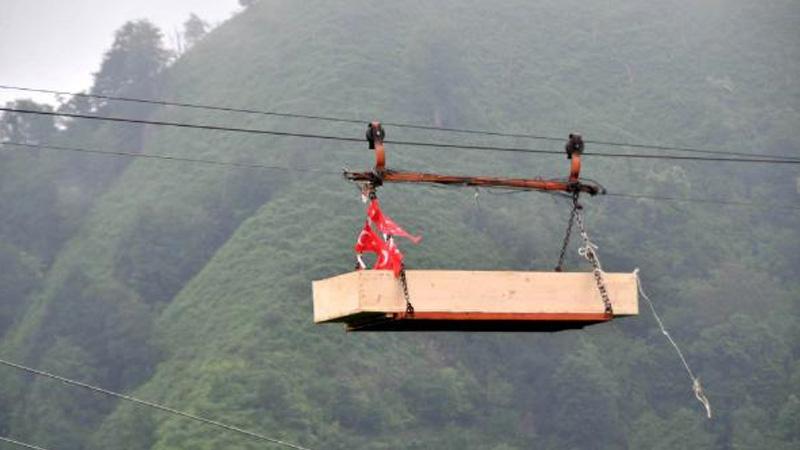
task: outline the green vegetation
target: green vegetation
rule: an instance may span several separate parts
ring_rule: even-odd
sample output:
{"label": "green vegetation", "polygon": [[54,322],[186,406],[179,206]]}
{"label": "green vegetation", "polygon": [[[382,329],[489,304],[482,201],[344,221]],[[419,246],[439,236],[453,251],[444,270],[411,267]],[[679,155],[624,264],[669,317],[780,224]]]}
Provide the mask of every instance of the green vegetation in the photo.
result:
{"label": "green vegetation", "polygon": [[[642,304],[642,315],[581,331],[552,334],[345,334],[340,327],[312,325],[310,281],[352,269],[351,247],[364,217],[357,191],[335,174],[342,166],[366,168],[373,163],[366,145],[76,121],[60,131],[27,117],[3,117],[3,137],[103,149],[324,169],[332,174],[211,167],[184,163],[5,148],[0,154],[0,355],[14,360],[316,448],[418,449],[705,448],[797,448],[800,443],[800,352],[797,211],[611,198],[585,199],[587,222],[608,271],[642,270],[645,286],[704,384],[716,414],[709,422],[694,399],[686,373]],[[796,27],[800,14],[791,2],[605,2],[459,2],[446,5],[399,1],[376,8],[366,0],[341,3],[260,0],[192,44],[192,48],[169,66],[156,30],[140,22],[122,28],[97,78],[96,92],[381,120],[565,135],[577,128],[589,139],[657,142],[769,154],[800,154],[800,143],[793,132],[800,120]],[[402,247],[414,268],[550,269],[554,265],[568,215],[567,202],[542,194],[494,194],[392,185],[379,191],[384,209],[411,231],[425,235],[422,245]],[[0,433],[57,449],[256,449],[264,445],[180,419],[0,368]],[[585,174],[616,192],[797,204],[799,179],[796,168],[592,158],[588,155]],[[446,172],[523,176],[566,176],[564,157],[388,147],[388,166]],[[363,126],[74,100],[63,109],[178,121],[362,136]],[[558,148],[553,144],[387,128],[388,138]],[[572,247],[567,267],[584,270]]]}

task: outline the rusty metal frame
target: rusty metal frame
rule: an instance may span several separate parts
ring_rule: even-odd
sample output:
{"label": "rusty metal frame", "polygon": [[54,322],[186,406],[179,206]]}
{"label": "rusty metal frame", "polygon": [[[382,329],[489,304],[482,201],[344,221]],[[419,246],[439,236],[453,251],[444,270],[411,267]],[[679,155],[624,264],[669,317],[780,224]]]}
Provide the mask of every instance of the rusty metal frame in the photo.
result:
{"label": "rusty metal frame", "polygon": [[[378,186],[384,183],[420,183],[480,187],[505,188],[512,189],[587,193],[593,195],[604,193],[604,188],[593,182],[580,180],[581,162],[581,152],[568,153],[571,160],[569,176],[566,181],[557,179],[552,180],[537,178],[532,179],[483,176],[470,176],[444,175],[432,173],[390,170],[386,168],[386,152],[383,140],[383,130],[379,121],[370,123],[367,135],[371,149],[374,149],[376,161],[372,172],[355,172],[347,171],[343,174],[349,180]],[[371,130],[381,130],[375,133]]]}

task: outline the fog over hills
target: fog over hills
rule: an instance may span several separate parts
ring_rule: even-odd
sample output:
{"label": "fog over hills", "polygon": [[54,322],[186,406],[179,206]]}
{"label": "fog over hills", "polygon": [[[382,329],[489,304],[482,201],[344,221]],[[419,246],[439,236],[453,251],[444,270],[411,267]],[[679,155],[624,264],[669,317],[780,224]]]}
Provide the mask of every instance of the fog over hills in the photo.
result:
{"label": "fog over hills", "polygon": [[[549,334],[345,333],[340,326],[312,323],[311,281],[353,270],[352,244],[365,219],[358,190],[339,176],[342,167],[369,169],[374,159],[366,144],[77,120],[60,122],[10,113],[1,118],[0,138],[75,147],[318,170],[324,172],[239,168],[2,146],[0,159],[0,356],[48,371],[154,401],[315,449],[742,448],[788,449],[800,446],[799,241],[800,214],[795,208],[800,200],[798,166],[592,157],[591,152],[664,154],[668,151],[587,145],[583,175],[601,182],[613,194],[744,202],[752,206],[605,196],[584,199],[586,222],[608,272],[641,271],[644,285],[701,381],[716,413],[710,421],[692,394],[689,377],[643,302],[640,315],[576,331]],[[132,43],[109,51],[91,92],[308,114],[558,136],[579,130],[587,140],[662,144],[766,155],[800,155],[795,129],[800,121],[800,8],[792,1],[555,2],[344,2],[261,0],[211,31],[174,61],[159,54],[156,33],[141,22],[127,29]],[[495,192],[389,184],[378,191],[384,209],[408,229],[426,236],[420,245],[401,244],[410,268],[426,269],[553,270],[569,216],[569,200],[545,194]],[[0,434],[55,449],[257,449],[265,444],[177,417],[0,368]],[[387,145],[389,167],[460,174],[558,178],[569,173],[565,156]],[[60,109],[101,115],[362,138],[365,125],[160,106],[74,99]],[[388,139],[560,150],[564,143],[386,127]],[[568,270],[591,270],[572,244],[567,259]]]}

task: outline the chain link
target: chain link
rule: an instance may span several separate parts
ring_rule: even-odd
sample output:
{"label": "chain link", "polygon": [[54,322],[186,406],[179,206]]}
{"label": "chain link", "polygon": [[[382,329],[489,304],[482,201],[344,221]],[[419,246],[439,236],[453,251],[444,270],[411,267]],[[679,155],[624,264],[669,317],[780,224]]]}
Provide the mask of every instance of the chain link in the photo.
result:
{"label": "chain link", "polygon": [[559,256],[558,263],[554,270],[557,272],[562,272],[566,253],[572,232],[573,227],[577,211],[580,207],[578,202],[578,198],[579,192],[576,191],[573,195],[573,206],[570,215],[567,228],[566,233]]}
{"label": "chain link", "polygon": [[595,251],[598,247],[591,242],[586,231],[582,216],[577,209],[575,214],[584,246],[579,249],[579,254],[587,259],[593,265],[593,274],[604,305],[605,314],[613,315],[613,310],[611,302],[609,298],[607,288],[604,281],[602,268],[598,257]]}
{"label": "chain link", "polygon": [[406,274],[405,266],[403,265],[400,271],[400,281],[403,291],[404,298],[406,303],[406,314],[410,315],[414,315],[414,308],[410,301],[410,298]]}

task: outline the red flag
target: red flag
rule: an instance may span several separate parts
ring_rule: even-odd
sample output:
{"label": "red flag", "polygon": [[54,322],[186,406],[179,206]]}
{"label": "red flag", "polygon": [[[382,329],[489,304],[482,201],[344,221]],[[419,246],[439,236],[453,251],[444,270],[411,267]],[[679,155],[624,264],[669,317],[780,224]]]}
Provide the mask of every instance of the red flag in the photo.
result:
{"label": "red flag", "polygon": [[388,216],[384,214],[381,210],[377,199],[372,199],[368,207],[367,215],[378,228],[383,233],[387,235],[404,237],[416,244],[420,242],[422,238],[421,236],[414,236],[408,233],[403,229]]}
{"label": "red flag", "polygon": [[395,244],[393,239],[391,237],[388,243],[385,247],[379,254],[375,264],[374,269],[379,270],[392,270],[396,278],[399,277],[403,264],[403,259],[404,257]]}
{"label": "red flag", "polygon": [[386,248],[386,245],[383,241],[373,230],[369,225],[369,221],[365,221],[364,226],[359,235],[356,243],[354,247],[355,252],[361,254],[361,253],[370,252],[380,255],[382,251]]}

